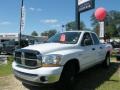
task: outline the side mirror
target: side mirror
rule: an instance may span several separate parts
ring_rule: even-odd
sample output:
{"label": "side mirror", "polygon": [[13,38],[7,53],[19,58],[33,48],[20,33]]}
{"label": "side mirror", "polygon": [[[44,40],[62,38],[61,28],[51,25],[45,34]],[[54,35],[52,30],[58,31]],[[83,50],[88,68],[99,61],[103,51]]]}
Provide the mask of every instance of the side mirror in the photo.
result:
{"label": "side mirror", "polygon": [[84,46],[87,46],[92,44],[90,39],[85,39],[84,42]]}

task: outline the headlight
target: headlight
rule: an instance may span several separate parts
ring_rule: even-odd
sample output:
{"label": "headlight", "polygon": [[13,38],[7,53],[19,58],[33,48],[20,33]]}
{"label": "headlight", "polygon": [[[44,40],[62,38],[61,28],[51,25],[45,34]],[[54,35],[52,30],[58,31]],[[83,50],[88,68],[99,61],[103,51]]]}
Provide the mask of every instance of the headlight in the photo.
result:
{"label": "headlight", "polygon": [[44,67],[51,67],[60,66],[60,64],[59,64],[61,60],[62,56],[60,55],[45,55],[47,56],[43,56],[42,65]]}

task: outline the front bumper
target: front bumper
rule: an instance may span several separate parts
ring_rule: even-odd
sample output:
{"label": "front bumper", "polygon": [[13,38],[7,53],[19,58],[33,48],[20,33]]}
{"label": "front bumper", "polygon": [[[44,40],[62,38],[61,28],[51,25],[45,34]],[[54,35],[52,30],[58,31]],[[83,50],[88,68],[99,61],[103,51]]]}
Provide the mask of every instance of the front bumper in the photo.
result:
{"label": "front bumper", "polygon": [[13,71],[15,76],[16,77],[24,83],[30,84],[33,85],[33,83],[48,84],[54,83],[58,81],[59,81],[61,73],[62,73],[63,67],[62,66],[60,67],[43,67],[36,69],[27,69],[17,66],[16,62],[13,62],[12,67],[13,67]]}

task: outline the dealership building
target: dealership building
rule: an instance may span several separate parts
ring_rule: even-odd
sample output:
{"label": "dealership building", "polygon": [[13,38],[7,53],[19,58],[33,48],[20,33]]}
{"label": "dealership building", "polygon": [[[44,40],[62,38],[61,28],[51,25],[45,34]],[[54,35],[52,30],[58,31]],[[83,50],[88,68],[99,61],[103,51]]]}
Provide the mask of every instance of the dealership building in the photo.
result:
{"label": "dealership building", "polygon": [[[46,41],[48,38],[49,37],[43,36],[37,36],[23,35],[22,33],[21,38],[23,40],[28,40],[26,41],[37,43],[38,41],[38,43]],[[9,41],[10,40],[19,41],[19,34],[17,33],[0,33],[0,42]]]}

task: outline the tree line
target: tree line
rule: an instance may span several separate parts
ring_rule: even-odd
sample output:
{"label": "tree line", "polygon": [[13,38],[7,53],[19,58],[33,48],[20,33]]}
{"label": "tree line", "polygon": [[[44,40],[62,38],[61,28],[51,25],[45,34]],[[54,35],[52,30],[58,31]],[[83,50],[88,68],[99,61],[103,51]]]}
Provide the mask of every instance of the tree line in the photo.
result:
{"label": "tree line", "polygon": [[[48,36],[48,38],[49,38],[57,33],[57,29],[50,29],[52,30],[47,30],[41,33],[40,35],[43,36]],[[72,22],[69,22],[65,25],[64,26],[66,31],[75,30],[76,30],[76,28],[75,21],[70,21]],[[84,22],[81,21],[80,24],[80,29],[82,30],[86,30],[87,29],[88,30],[85,25]],[[30,34],[33,36],[38,36],[39,34],[38,35],[37,31],[34,31]],[[62,25],[62,27],[63,27],[63,26]]]}
{"label": "tree line", "polygon": [[[107,16],[104,21],[105,23],[105,33],[111,37],[116,37],[120,36],[120,11],[119,11],[111,10],[113,11],[109,11],[107,14]],[[95,19],[94,14],[95,13],[93,13],[90,18],[91,22],[91,25],[93,29],[93,31],[97,33],[98,35],[99,33],[99,22]],[[66,25],[62,25],[62,28],[64,26],[66,31],[75,30],[76,30],[76,26],[75,21],[70,21],[72,22],[68,22]],[[57,29],[53,29],[45,31],[40,34],[42,36],[48,36],[48,38],[49,38],[55,34],[57,33]],[[82,21],[80,21],[80,30],[90,30],[90,29],[86,27],[85,23]],[[38,36],[38,33],[35,31],[34,31],[30,34],[33,36]]]}
{"label": "tree line", "polygon": [[[108,12],[106,17],[104,21],[105,25],[105,33],[111,37],[116,37],[120,36],[120,11],[117,11],[113,10]],[[93,14],[91,17],[91,18],[93,30],[97,33],[99,33],[99,23],[95,18]]]}

